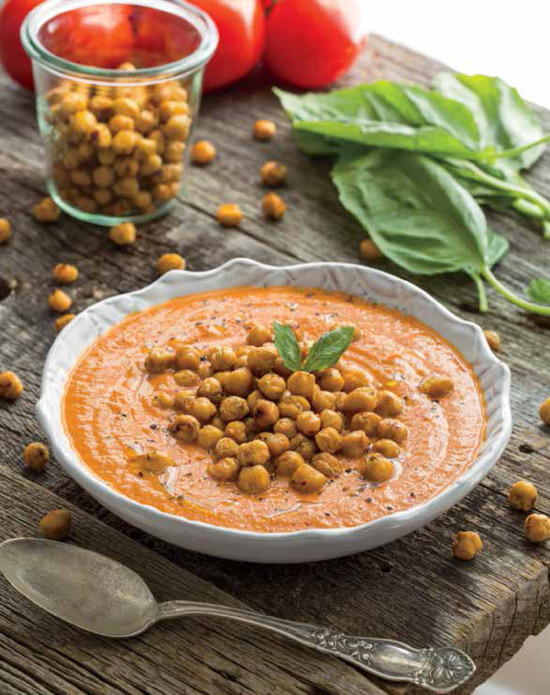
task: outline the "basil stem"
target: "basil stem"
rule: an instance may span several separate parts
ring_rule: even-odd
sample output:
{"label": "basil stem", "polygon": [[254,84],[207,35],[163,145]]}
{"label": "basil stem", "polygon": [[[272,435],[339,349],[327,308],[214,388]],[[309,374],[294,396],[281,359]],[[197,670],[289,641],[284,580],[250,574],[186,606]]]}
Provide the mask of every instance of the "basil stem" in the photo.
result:
{"label": "basil stem", "polygon": [[543,306],[526,300],[519,297],[501,283],[487,266],[483,266],[481,270],[482,275],[495,290],[509,301],[524,310],[530,312],[545,316],[550,316],[550,306]]}

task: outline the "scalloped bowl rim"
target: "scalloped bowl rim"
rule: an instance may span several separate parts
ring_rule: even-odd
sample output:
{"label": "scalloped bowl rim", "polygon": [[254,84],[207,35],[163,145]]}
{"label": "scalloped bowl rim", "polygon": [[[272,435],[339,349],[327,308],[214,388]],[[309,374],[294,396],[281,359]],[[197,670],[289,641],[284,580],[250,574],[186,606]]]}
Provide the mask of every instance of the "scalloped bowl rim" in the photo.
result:
{"label": "scalloped bowl rim", "polygon": [[[341,538],[360,534],[367,529],[372,532],[411,523],[417,528],[416,517],[426,517],[425,523],[455,504],[485,476],[500,458],[510,438],[512,423],[509,398],[511,376],[509,368],[492,353],[479,326],[458,317],[422,289],[407,281],[380,270],[350,263],[328,262],[303,263],[281,266],[274,266],[243,258],[234,258],[213,269],[198,272],[183,270],[170,271],[142,289],[109,297],[92,305],[76,316],[58,336],[48,352],[42,377],[40,398],[36,406],[38,420],[45,431],[58,461],[69,475],[94,497],[97,489],[99,500],[104,496],[109,497],[113,509],[125,508],[129,512],[143,513],[145,509],[152,521],[156,519],[235,537],[266,541],[302,538],[313,540],[329,536]],[[243,265],[270,273],[275,272],[308,270],[335,267],[357,271],[373,277],[383,277],[422,300],[437,314],[470,332],[477,341],[484,363],[500,367],[501,391],[496,417],[500,421],[502,432],[491,441],[487,438],[485,449],[465,472],[440,492],[427,501],[404,510],[375,519],[356,526],[344,527],[303,529],[289,532],[256,532],[211,524],[164,512],[151,505],[138,502],[111,487],[87,468],[70,445],[67,434],[64,430],[60,409],[52,416],[49,406],[52,398],[50,391],[50,374],[56,367],[62,344],[77,335],[79,327],[107,306],[138,298],[146,298],[164,286],[172,285],[175,280],[190,281],[224,275],[238,265]],[[95,336],[80,349],[79,355],[95,340]],[[151,306],[167,301],[167,297],[147,304]],[[437,505],[444,508],[434,515],[431,508]],[[370,300],[374,302],[385,305],[383,301]],[[54,394],[53,401],[61,404]],[[219,289],[226,287],[221,281]],[[182,296],[191,293],[183,291]]]}

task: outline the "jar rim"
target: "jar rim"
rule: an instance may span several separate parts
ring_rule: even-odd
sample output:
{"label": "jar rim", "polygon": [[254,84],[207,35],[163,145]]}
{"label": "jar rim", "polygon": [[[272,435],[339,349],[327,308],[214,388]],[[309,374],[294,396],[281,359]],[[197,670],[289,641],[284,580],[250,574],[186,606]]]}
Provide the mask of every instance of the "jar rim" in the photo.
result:
{"label": "jar rim", "polygon": [[[163,80],[175,77],[184,77],[203,67],[211,58],[218,44],[219,35],[215,24],[208,14],[182,0],[110,0],[46,0],[31,11],[26,17],[21,28],[21,38],[25,51],[35,61],[56,72],[69,73],[76,78],[81,77],[104,83],[119,83],[122,77],[127,85],[142,84],[150,79],[159,78]],[[199,34],[200,42],[197,48],[190,54],[178,60],[151,67],[126,70],[103,68],[80,64],[55,55],[44,46],[39,36],[40,30],[46,22],[63,13],[85,7],[103,5],[132,5],[157,9],[177,16],[188,22]]]}

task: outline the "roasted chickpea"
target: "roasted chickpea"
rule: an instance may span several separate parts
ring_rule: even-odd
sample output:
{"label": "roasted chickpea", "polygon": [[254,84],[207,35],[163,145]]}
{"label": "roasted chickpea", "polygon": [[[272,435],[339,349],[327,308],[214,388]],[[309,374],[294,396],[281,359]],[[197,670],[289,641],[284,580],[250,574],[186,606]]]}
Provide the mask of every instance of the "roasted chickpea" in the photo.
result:
{"label": "roasted chickpea", "polygon": [[306,461],[310,460],[317,452],[317,446],[313,441],[303,434],[299,433],[290,439],[290,448],[294,451],[298,452]]}
{"label": "roasted chickpea", "polygon": [[258,426],[253,417],[250,416],[244,419],[244,423],[248,434],[248,439],[252,439],[256,435],[258,434],[259,430]]}
{"label": "roasted chickpea", "polygon": [[44,469],[49,459],[49,450],[43,443],[37,442],[32,442],[25,447],[23,453],[23,460],[26,466],[27,466],[33,470],[39,472]]}
{"label": "roasted chickpea", "polygon": [[225,345],[214,350],[210,355],[210,360],[214,369],[217,371],[223,371],[232,369],[237,359],[234,349]]}
{"label": "roasted chickpea", "polygon": [[135,125],[133,118],[126,115],[120,114],[116,114],[110,118],[108,125],[110,130],[114,135],[122,131],[134,131]]}
{"label": "roasted chickpea", "polygon": [[344,378],[338,369],[334,368],[329,368],[317,374],[317,383],[320,389],[324,391],[334,392],[342,390],[344,383]]}
{"label": "roasted chickpea", "polygon": [[93,113],[86,110],[76,112],[72,115],[69,120],[71,128],[74,134],[78,136],[84,136],[90,134],[97,125],[97,120]]}
{"label": "roasted chickpea", "polygon": [[542,422],[550,427],[550,396],[540,405],[539,411],[539,415]]}
{"label": "roasted chickpea", "polygon": [[174,401],[173,405],[174,409],[179,411],[188,413],[190,409],[190,405],[196,396],[194,390],[179,390],[174,397]]}
{"label": "roasted chickpea", "polygon": [[219,381],[212,377],[207,377],[200,385],[197,391],[198,396],[207,398],[215,404],[220,402],[222,398],[222,387]]}
{"label": "roasted chickpea", "polygon": [[354,414],[351,420],[350,427],[351,431],[358,430],[362,430],[370,437],[377,435],[379,425],[382,420],[381,416],[373,412],[362,412]]}
{"label": "roasted chickpea", "polygon": [[281,357],[277,357],[273,366],[273,371],[280,376],[286,379],[292,374],[292,370],[286,367]]}
{"label": "roasted chickpea", "polygon": [[290,418],[294,420],[297,418],[299,414],[310,409],[310,404],[308,400],[302,396],[297,396],[291,395],[289,396],[283,396],[279,403],[279,407],[280,415],[284,418]]}
{"label": "roasted chickpea", "polygon": [[331,409],[325,409],[320,414],[321,428],[332,428],[339,432],[341,432],[344,427],[344,420],[343,416],[339,413]]}
{"label": "roasted chickpea", "polygon": [[0,372],[0,398],[7,400],[14,400],[18,398],[22,395],[24,388],[23,384],[19,377],[13,372],[9,371]]}
{"label": "roasted chickpea", "polygon": [[164,155],[164,160],[169,163],[180,163],[183,157],[185,149],[185,144],[182,142],[172,140],[167,143],[165,148]]}
{"label": "roasted chickpea", "polygon": [[39,529],[41,533],[46,539],[58,541],[65,540],[68,536],[70,531],[71,515],[68,510],[61,509],[59,510],[53,510],[47,513],[39,522]]}
{"label": "roasted chickpea", "polygon": [[176,253],[168,253],[160,256],[156,263],[156,269],[159,274],[163,274],[172,270],[184,270],[186,264],[185,259],[180,255]]}
{"label": "roasted chickpea", "polygon": [[191,402],[189,406],[189,413],[202,423],[206,423],[213,417],[216,412],[216,407],[207,397],[198,397]]}
{"label": "roasted chickpea", "polygon": [[226,436],[222,436],[216,444],[214,450],[216,457],[222,459],[228,457],[237,457],[238,453],[239,445],[235,440]]}
{"label": "roasted chickpea", "polygon": [[282,219],[286,211],[287,207],[282,198],[277,194],[273,192],[269,192],[262,198],[262,211],[266,219],[278,221]]}
{"label": "roasted chickpea", "polygon": [[359,462],[358,469],[361,475],[369,481],[375,483],[381,483],[386,482],[393,476],[394,468],[392,461],[377,453],[369,453]]}
{"label": "roasted chickpea", "polygon": [[499,352],[501,348],[501,340],[500,336],[496,331],[490,330],[484,330],[483,332],[487,342],[490,348],[493,352]]}
{"label": "roasted chickpea", "polygon": [[408,436],[408,428],[402,422],[389,418],[381,420],[378,426],[377,433],[378,437],[382,439],[389,439],[398,443],[402,443]]}
{"label": "roasted chickpea", "polygon": [[203,166],[213,161],[216,156],[216,149],[212,143],[206,140],[201,140],[194,144],[191,150],[191,159],[194,164]]}
{"label": "roasted chickpea", "polygon": [[508,499],[510,506],[521,511],[530,511],[534,506],[538,497],[538,492],[536,486],[527,481],[522,480],[513,484],[509,490]]}
{"label": "roasted chickpea", "polygon": [[78,270],[75,266],[67,264],[60,263],[55,266],[53,272],[53,277],[55,281],[61,284],[69,284],[77,280],[78,274]]}
{"label": "roasted chickpea", "polygon": [[389,459],[397,458],[401,452],[401,449],[397,443],[390,439],[381,439],[376,441],[373,445],[373,451],[380,454],[385,457]]}
{"label": "roasted chickpea", "polygon": [[178,369],[198,369],[200,362],[200,354],[199,350],[191,346],[185,345],[177,349],[176,354],[176,365]]}
{"label": "roasted chickpea", "polygon": [[223,431],[226,429],[226,423],[216,414],[211,420],[209,424]]}
{"label": "roasted chickpea", "polygon": [[419,386],[419,390],[427,395],[431,398],[436,400],[444,397],[448,395],[453,391],[454,383],[450,377],[442,376],[432,376],[424,379]]}
{"label": "roasted chickpea", "polygon": [[258,439],[264,442],[268,447],[271,456],[276,457],[289,450],[290,446],[289,439],[284,435],[279,433],[263,432],[258,435]]}
{"label": "roasted chickpea", "polygon": [[144,472],[156,474],[160,474],[168,467],[174,466],[175,464],[172,458],[161,452],[157,451],[150,451],[144,454],[133,456],[130,461],[131,471],[136,474]]}
{"label": "roasted chickpea", "polygon": [[291,477],[291,485],[297,490],[306,494],[318,492],[325,486],[327,479],[325,475],[311,465],[305,463],[300,465]]}
{"label": "roasted chickpea", "polygon": [[339,391],[334,394],[336,398],[335,406],[334,410],[341,412],[343,412],[343,408],[345,400],[347,396],[346,392],[342,391]]}
{"label": "roasted chickpea", "polygon": [[312,458],[311,463],[312,466],[326,477],[332,479],[341,473],[343,469],[342,464],[338,458],[327,452],[322,452],[317,454]]}
{"label": "roasted chickpea", "polygon": [[265,119],[259,119],[254,123],[253,132],[253,136],[256,140],[261,141],[269,141],[275,136],[276,132],[276,127],[275,123],[271,120]]}
{"label": "roasted chickpea", "polygon": [[343,410],[348,413],[353,414],[363,412],[374,411],[378,404],[378,396],[375,389],[367,386],[355,389],[348,394],[345,399],[343,405]]}
{"label": "roasted chickpea", "polygon": [[58,333],[75,318],[75,314],[66,314],[62,316],[55,319],[55,328]]}
{"label": "roasted chickpea", "polygon": [[367,375],[360,370],[354,369],[347,369],[342,372],[344,383],[342,389],[344,392],[349,393],[358,388],[368,387],[369,381]]}
{"label": "roasted chickpea", "polygon": [[481,538],[476,532],[468,531],[460,531],[454,537],[452,543],[452,553],[455,558],[465,561],[470,560],[482,549],[483,545]]}
{"label": "roasted chickpea", "polygon": [[112,147],[114,152],[119,155],[128,155],[132,153],[138,140],[137,134],[132,129],[125,129],[117,132],[112,141]]}
{"label": "roasted chickpea", "polygon": [[158,125],[158,119],[155,113],[149,110],[142,110],[135,118],[135,129],[141,133],[146,134]]}
{"label": "roasted chickpea", "polygon": [[295,421],[292,419],[287,417],[283,417],[276,422],[273,427],[273,431],[276,433],[285,435],[289,440],[293,437],[298,433]]}
{"label": "roasted chickpea", "polygon": [[178,440],[183,442],[190,443],[196,440],[200,429],[200,424],[197,418],[188,414],[183,414],[177,416],[170,426],[170,430],[173,436]]}
{"label": "roasted chickpea", "polygon": [[112,227],[109,233],[109,237],[116,245],[123,246],[135,243],[136,237],[136,229],[134,224],[130,222],[125,222]]}
{"label": "roasted chickpea", "polygon": [[210,362],[206,360],[201,359],[201,360],[197,368],[197,372],[201,378],[205,379],[214,375],[214,371]]}
{"label": "roasted chickpea", "polygon": [[313,374],[303,371],[296,371],[291,374],[287,381],[288,390],[294,395],[301,396],[308,399],[312,398],[315,385],[315,378]]}
{"label": "roasted chickpea", "polygon": [[79,92],[68,92],[63,98],[61,102],[62,110],[63,113],[67,118],[71,115],[86,109],[88,104],[88,101],[85,95]]}
{"label": "roasted chickpea", "polygon": [[239,489],[243,492],[250,494],[258,494],[268,491],[271,485],[271,480],[267,469],[262,465],[251,465],[253,466],[245,467],[240,470],[237,484]]}
{"label": "roasted chickpea", "polygon": [[527,541],[534,543],[540,543],[550,538],[550,518],[542,514],[530,514],[525,521],[525,533]]}
{"label": "roasted chickpea", "polygon": [[175,353],[171,350],[159,347],[156,347],[151,349],[145,361],[145,367],[148,372],[152,374],[158,374],[173,368],[175,361]]}
{"label": "roasted chickpea", "polygon": [[229,422],[225,428],[225,436],[230,438],[239,444],[245,443],[247,441],[248,437],[247,429],[245,423],[241,421],[233,421]]}
{"label": "roasted chickpea", "polygon": [[336,405],[336,395],[332,392],[322,390],[316,386],[314,389],[312,400],[312,407],[315,412],[319,413],[325,410],[334,410]]}
{"label": "roasted chickpea", "polygon": [[48,300],[50,307],[53,311],[61,313],[66,311],[71,307],[72,301],[71,297],[63,291],[59,289],[55,289],[49,296]]}
{"label": "roasted chickpea", "polygon": [[247,335],[247,342],[248,344],[256,347],[260,347],[266,343],[273,341],[273,332],[271,328],[266,326],[256,325],[251,327]]}
{"label": "roasted chickpea", "polygon": [[198,443],[202,448],[207,449],[214,448],[224,435],[223,431],[212,425],[206,425],[199,430],[197,438]]}
{"label": "roasted chickpea", "polygon": [[236,459],[232,457],[222,458],[220,461],[210,463],[207,468],[207,471],[210,476],[216,480],[223,482],[236,481],[239,475],[240,466]]}
{"label": "roasted chickpea", "polygon": [[296,421],[296,428],[303,434],[312,437],[321,429],[321,417],[311,411],[304,411],[297,416]]}
{"label": "roasted chickpea", "polygon": [[351,458],[359,458],[366,450],[369,444],[369,439],[363,430],[357,430],[344,435],[341,448],[344,455]]}
{"label": "roasted chickpea", "polygon": [[153,405],[164,409],[173,408],[175,403],[175,398],[173,395],[166,392],[157,392],[152,399]]}
{"label": "roasted chickpea", "polygon": [[219,207],[217,213],[217,220],[222,226],[231,227],[236,227],[240,225],[243,218],[243,214],[240,207],[236,204],[231,204],[224,204]]}
{"label": "roasted chickpea", "polygon": [[266,347],[258,347],[252,350],[251,350],[248,356],[248,368],[255,374],[264,374],[271,371],[271,370],[274,365],[278,355],[271,349]]}
{"label": "roasted chickpea", "polygon": [[170,140],[185,141],[188,135],[190,124],[190,120],[188,116],[184,114],[177,114],[170,117],[164,126],[163,131],[165,136]]}
{"label": "roasted chickpea", "polygon": [[37,221],[44,222],[53,222],[59,219],[61,212],[59,208],[52,198],[46,197],[34,206],[32,210],[32,214]]}
{"label": "roasted chickpea", "polygon": [[[199,377],[196,371],[185,369],[184,370],[180,370],[174,373],[174,379],[177,385],[180,386],[189,387],[196,386],[199,380]],[[206,395],[204,394],[198,394],[201,395]]]}
{"label": "roasted chickpea", "polygon": [[366,261],[370,262],[374,262],[378,261],[383,258],[383,254],[375,243],[370,239],[363,239],[360,243],[360,254]]}
{"label": "roasted chickpea", "polygon": [[4,244],[11,238],[12,234],[11,226],[10,221],[4,218],[0,218],[0,244]]}
{"label": "roasted chickpea", "polygon": [[269,449],[266,443],[260,440],[255,440],[238,445],[237,458],[242,466],[264,465],[269,461],[270,455]]}
{"label": "roasted chickpea", "polygon": [[221,401],[220,407],[220,416],[224,422],[228,422],[236,420],[241,420],[247,416],[249,412],[249,407],[245,399],[237,396],[230,396]]}
{"label": "roasted chickpea", "polygon": [[262,184],[267,187],[274,188],[281,186],[286,183],[288,176],[288,171],[286,166],[276,161],[267,161],[261,168],[260,175]]}
{"label": "roasted chickpea", "polygon": [[266,374],[261,377],[258,382],[258,388],[266,398],[276,401],[281,398],[286,389],[286,383],[283,377],[270,373],[272,374]]}
{"label": "roasted chickpea", "polygon": [[255,406],[257,402],[263,399],[263,394],[257,389],[256,389],[249,394],[247,398],[247,402],[250,409],[252,411]]}
{"label": "roasted chickpea", "polygon": [[277,457],[276,462],[276,474],[281,477],[291,477],[297,469],[305,462],[302,456],[295,451],[287,451]]}
{"label": "roasted chickpea", "polygon": [[263,430],[268,429],[273,426],[280,416],[279,409],[274,402],[264,399],[259,399],[252,409],[252,414],[258,427]]}
{"label": "roasted chickpea", "polygon": [[376,407],[376,412],[383,417],[395,417],[401,414],[404,408],[404,400],[391,391],[387,390],[380,390],[378,393],[378,403]]}

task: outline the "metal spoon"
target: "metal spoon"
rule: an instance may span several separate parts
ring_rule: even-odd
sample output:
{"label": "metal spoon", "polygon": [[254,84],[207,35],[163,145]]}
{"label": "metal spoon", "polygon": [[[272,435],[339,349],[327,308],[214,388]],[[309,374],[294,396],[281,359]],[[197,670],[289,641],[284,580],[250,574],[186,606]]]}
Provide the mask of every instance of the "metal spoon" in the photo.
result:
{"label": "metal spoon", "polygon": [[157,602],[143,579],[131,569],[103,555],[68,544],[31,538],[17,538],[0,543],[0,570],[16,589],[40,607],[73,625],[93,633],[114,638],[132,637],[143,632],[160,620],[195,615],[228,618],[276,632],[318,651],[339,657],[381,678],[415,683],[437,693],[448,693],[469,679],[476,669],[473,661],[461,651],[452,647],[415,649],[396,641],[347,635],[326,628],[274,618],[256,612],[218,605],[186,601]]}

